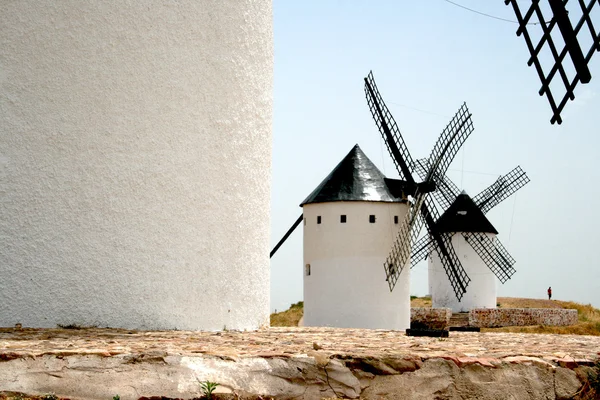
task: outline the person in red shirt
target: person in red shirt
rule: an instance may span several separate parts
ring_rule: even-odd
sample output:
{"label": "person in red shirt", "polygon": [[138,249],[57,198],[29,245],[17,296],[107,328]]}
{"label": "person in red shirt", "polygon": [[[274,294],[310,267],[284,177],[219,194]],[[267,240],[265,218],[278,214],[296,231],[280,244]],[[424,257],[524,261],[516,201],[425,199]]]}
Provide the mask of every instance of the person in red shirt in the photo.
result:
{"label": "person in red shirt", "polygon": [[547,291],[549,301],[550,299],[551,301],[552,293],[552,289],[550,286]]}

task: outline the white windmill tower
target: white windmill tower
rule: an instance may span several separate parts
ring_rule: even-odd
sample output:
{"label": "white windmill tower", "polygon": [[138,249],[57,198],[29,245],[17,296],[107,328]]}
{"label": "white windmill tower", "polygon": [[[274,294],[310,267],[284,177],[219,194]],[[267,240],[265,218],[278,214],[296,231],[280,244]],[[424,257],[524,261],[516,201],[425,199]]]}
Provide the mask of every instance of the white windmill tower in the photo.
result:
{"label": "white windmill tower", "polygon": [[181,0],[173,2],[134,0],[123,2],[21,0],[2,2],[0,17],[0,257],[0,326],[54,327],[58,324],[91,325],[145,329],[256,329],[269,322],[269,269],[268,256],[273,58],[271,0],[238,1]]}
{"label": "white windmill tower", "polygon": [[303,208],[304,248],[304,326],[328,326],[362,328],[406,329],[410,322],[409,273],[402,274],[397,284],[398,288],[393,292],[387,291],[386,274],[382,266],[397,234],[400,221],[404,220],[408,207],[406,199],[394,195],[386,183],[385,177],[356,145],[322,182],[301,204]]}
{"label": "white windmill tower", "polygon": [[[435,176],[437,190],[434,195],[444,213],[435,221],[433,229],[450,237],[451,245],[459,258],[470,281],[468,289],[461,297],[457,296],[451,283],[452,275],[445,270],[438,254],[431,251],[432,239],[430,235],[425,236],[413,247],[412,260],[413,266],[429,255],[429,285],[433,307],[449,307],[455,312],[465,312],[477,308],[496,308],[497,300],[496,277],[503,284],[515,273],[514,265],[515,261],[497,238],[498,232],[487,218],[486,213],[529,182],[527,175],[519,166],[505,175],[500,177],[490,186],[473,198],[463,191],[459,193],[458,187],[446,176]],[[421,176],[426,172],[427,160],[418,160],[415,171]]]}

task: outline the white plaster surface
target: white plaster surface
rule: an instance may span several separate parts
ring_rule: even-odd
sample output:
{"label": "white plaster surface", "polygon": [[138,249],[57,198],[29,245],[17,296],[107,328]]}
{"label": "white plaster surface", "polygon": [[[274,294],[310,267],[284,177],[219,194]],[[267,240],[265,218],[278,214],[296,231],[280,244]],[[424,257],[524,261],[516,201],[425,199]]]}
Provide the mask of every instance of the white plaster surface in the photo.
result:
{"label": "white plaster surface", "polygon": [[[383,265],[390,251],[400,225],[393,222],[396,214],[402,222],[408,208],[402,203],[370,202],[355,201],[306,204],[303,208],[305,221],[304,230],[304,326],[322,326],[403,330],[410,326],[410,261],[403,270],[393,292],[389,290]],[[347,223],[340,223],[341,214],[347,215]],[[370,214],[376,215],[376,223],[369,223]],[[306,276],[306,264],[310,264],[311,276]],[[317,218],[320,214],[323,223],[317,225]]]}
{"label": "white plaster surface", "polygon": [[[461,233],[457,233],[452,236],[452,243],[464,269],[471,280],[467,287],[467,290],[459,303],[437,253],[434,250],[429,258],[429,284],[433,307],[444,307],[451,308],[453,312],[466,312],[478,308],[496,308],[497,301],[497,278],[482,260],[472,247],[464,238]],[[495,240],[495,234],[486,233],[491,240]]]}
{"label": "white plaster surface", "polygon": [[269,219],[273,57],[271,0],[210,1],[206,0],[101,2],[20,0],[0,4],[0,326],[14,325],[50,327],[60,323],[150,329],[255,329],[269,321]]}

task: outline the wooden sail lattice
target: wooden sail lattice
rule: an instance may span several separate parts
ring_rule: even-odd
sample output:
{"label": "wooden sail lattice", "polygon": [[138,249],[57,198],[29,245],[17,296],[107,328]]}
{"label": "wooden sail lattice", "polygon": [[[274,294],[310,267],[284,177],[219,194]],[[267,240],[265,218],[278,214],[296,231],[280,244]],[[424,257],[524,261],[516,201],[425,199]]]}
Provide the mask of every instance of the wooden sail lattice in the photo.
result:
{"label": "wooden sail lattice", "polygon": [[[527,66],[534,66],[542,84],[539,92],[540,96],[546,95],[553,113],[550,123],[562,123],[561,113],[569,100],[575,100],[574,90],[578,83],[588,83],[591,79],[591,73],[589,69],[589,63],[595,51],[600,51],[600,31],[596,31],[591,16],[594,8],[600,0],[590,0],[587,4],[582,0],[576,0],[582,14],[579,20],[573,27],[566,5],[568,0],[548,0],[552,15],[544,15],[539,0],[531,0],[531,5],[523,15],[517,0],[505,0],[506,5],[512,5],[518,22],[517,36],[523,36],[530,54]],[[539,56],[543,50],[549,50],[552,56],[552,64],[543,66]],[[537,44],[533,42],[533,30],[542,29],[542,35]],[[561,49],[555,33],[556,27],[564,44]],[[591,46],[585,52],[580,43],[590,42],[591,36]],[[572,63],[573,69],[567,64],[569,59]],[[560,87],[561,93],[552,92]],[[574,69],[575,73],[570,72]]]}

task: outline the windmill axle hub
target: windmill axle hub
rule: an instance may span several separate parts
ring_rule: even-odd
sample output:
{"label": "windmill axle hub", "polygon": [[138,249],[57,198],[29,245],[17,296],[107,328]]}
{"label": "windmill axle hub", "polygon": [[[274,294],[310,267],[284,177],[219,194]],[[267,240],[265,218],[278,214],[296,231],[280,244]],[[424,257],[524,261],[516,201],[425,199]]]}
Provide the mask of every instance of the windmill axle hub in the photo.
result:
{"label": "windmill axle hub", "polygon": [[419,193],[428,193],[433,192],[438,188],[433,180],[429,180],[431,181],[426,181],[419,183],[416,185]]}

